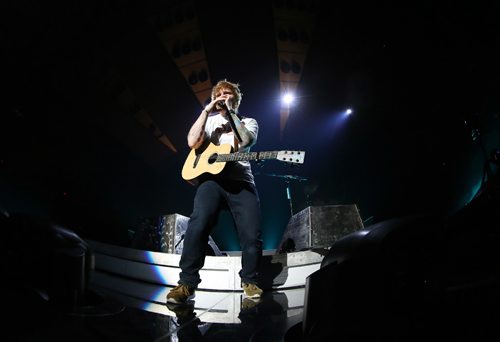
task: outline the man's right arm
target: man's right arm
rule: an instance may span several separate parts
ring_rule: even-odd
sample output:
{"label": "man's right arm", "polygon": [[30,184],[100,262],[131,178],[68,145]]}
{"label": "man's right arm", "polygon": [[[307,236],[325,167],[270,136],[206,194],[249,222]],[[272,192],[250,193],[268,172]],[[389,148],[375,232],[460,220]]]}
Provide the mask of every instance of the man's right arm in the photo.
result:
{"label": "man's right arm", "polygon": [[208,113],[204,108],[200,115],[191,128],[188,134],[187,141],[188,139],[188,145],[191,149],[195,149],[201,146],[204,140],[204,133],[206,121],[208,116]]}
{"label": "man's right arm", "polygon": [[188,134],[187,138],[188,142],[188,146],[192,149],[197,149],[203,144],[205,136],[205,127],[208,116],[214,105],[216,101],[212,101],[203,109],[200,115],[191,128]]}

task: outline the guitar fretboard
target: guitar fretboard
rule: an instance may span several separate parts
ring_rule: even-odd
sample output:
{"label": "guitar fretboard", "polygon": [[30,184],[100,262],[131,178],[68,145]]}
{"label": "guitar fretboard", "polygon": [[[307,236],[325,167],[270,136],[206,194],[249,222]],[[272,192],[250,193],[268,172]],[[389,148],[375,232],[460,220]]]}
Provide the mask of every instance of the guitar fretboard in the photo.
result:
{"label": "guitar fretboard", "polygon": [[268,151],[266,152],[238,152],[227,154],[218,154],[216,161],[218,162],[237,161],[260,160],[273,159],[277,159],[278,151]]}

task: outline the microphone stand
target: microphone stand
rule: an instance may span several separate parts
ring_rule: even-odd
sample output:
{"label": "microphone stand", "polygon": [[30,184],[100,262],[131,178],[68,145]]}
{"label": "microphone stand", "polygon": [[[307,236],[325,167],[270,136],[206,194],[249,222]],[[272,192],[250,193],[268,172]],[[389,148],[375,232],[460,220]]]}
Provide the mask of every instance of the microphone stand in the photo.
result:
{"label": "microphone stand", "polygon": [[290,180],[288,179],[285,180],[286,186],[286,188],[287,198],[289,202],[290,211],[291,215],[292,218],[293,216],[293,207],[291,194],[290,189]]}
{"label": "microphone stand", "polygon": [[300,182],[309,180],[307,178],[293,175],[282,175],[270,173],[254,173],[257,175],[262,175],[280,178],[284,179],[286,185],[286,189],[287,201],[288,199],[290,209],[291,217],[293,217],[293,205],[292,196],[290,188],[290,182],[293,180]]}

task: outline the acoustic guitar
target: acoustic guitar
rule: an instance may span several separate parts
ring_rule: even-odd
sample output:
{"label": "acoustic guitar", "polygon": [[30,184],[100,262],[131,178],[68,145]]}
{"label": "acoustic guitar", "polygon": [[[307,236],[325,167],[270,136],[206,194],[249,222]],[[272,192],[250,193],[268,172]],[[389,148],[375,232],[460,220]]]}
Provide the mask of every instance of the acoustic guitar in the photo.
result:
{"label": "acoustic guitar", "polygon": [[223,170],[227,162],[236,161],[253,161],[274,159],[291,164],[303,164],[305,156],[305,151],[277,151],[255,152],[231,152],[232,148],[231,144],[223,144],[218,146],[210,142],[208,146],[202,151],[198,149],[192,149],[187,158],[182,169],[182,178],[189,182],[195,179],[205,173],[218,174]]}

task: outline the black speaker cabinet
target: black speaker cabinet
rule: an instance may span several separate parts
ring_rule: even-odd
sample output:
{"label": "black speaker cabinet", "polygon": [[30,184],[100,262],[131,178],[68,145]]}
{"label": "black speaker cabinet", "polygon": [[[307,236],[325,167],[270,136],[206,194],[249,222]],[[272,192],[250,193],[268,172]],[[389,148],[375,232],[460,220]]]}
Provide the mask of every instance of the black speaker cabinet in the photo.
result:
{"label": "black speaker cabinet", "polygon": [[[160,233],[160,251],[163,252],[173,254],[182,254],[184,235],[188,225],[189,217],[178,214],[172,214],[168,215],[163,215],[159,217],[158,225],[158,229]],[[207,248],[207,255],[218,256],[222,255],[222,254],[218,247],[210,235]]]}
{"label": "black speaker cabinet", "polygon": [[363,228],[363,223],[359,214],[358,208],[354,203],[347,205],[310,206],[295,214],[291,217],[285,230],[278,249],[279,253],[293,252],[313,248],[328,248],[338,239],[350,233]]}

